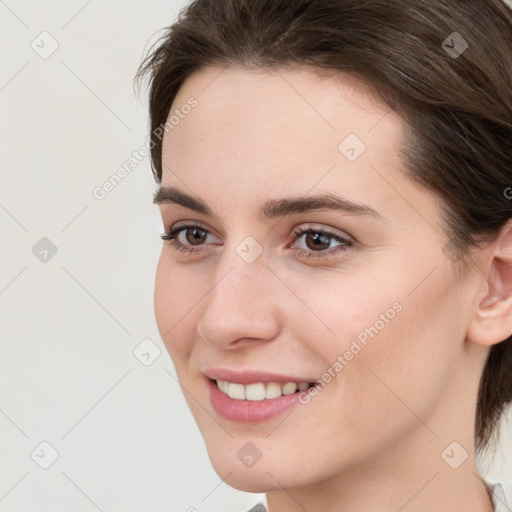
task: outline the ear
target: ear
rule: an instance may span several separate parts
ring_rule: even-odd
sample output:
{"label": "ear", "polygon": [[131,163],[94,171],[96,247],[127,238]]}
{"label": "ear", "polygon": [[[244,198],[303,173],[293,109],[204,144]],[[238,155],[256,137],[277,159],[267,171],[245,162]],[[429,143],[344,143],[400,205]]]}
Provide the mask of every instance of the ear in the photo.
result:
{"label": "ear", "polygon": [[481,278],[486,281],[478,300],[476,309],[468,327],[467,338],[480,345],[491,346],[505,340],[512,335],[512,218],[501,229],[497,238],[483,250],[485,256],[482,261],[486,263],[480,267]]}

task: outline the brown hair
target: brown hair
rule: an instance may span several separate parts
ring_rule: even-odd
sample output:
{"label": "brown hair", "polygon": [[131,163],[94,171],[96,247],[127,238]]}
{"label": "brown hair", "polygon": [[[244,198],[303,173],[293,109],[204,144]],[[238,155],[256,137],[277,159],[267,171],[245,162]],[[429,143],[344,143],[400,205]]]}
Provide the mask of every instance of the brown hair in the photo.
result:
{"label": "brown hair", "polygon": [[[463,257],[471,246],[492,238],[512,215],[511,193],[512,177],[512,12],[499,0],[196,0],[182,11],[179,18],[153,46],[138,70],[136,80],[139,86],[145,77],[149,78],[149,94],[153,175],[159,184],[162,177],[162,152],[161,127],[165,125],[172,103],[185,79],[203,67],[236,65],[256,69],[267,69],[293,65],[307,65],[349,73],[374,86],[383,99],[402,116],[410,128],[402,153],[408,174],[417,182],[436,192],[442,200],[449,251],[445,252],[454,262]],[[499,436],[499,421],[506,405],[512,401],[512,341],[512,336],[491,348],[480,383],[475,422],[475,446],[479,452]]]}

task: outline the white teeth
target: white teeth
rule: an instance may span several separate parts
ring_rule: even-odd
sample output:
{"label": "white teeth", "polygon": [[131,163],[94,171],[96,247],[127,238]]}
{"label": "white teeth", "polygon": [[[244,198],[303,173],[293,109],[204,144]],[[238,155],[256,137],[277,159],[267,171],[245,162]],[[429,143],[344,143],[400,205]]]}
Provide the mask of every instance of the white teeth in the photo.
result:
{"label": "white teeth", "polygon": [[289,382],[284,385],[282,389],[282,393],[285,395],[287,395],[295,393],[297,389],[297,384],[292,382]]}
{"label": "white teeth", "polygon": [[271,399],[280,397],[282,393],[281,386],[280,384],[273,382],[271,382],[267,384],[266,389],[266,399]]}
{"label": "white teeth", "polygon": [[265,385],[261,383],[250,384],[245,386],[245,396],[247,400],[256,401],[260,401],[266,398],[266,394],[265,389]]}
{"label": "white teeth", "polygon": [[272,399],[280,397],[282,395],[289,395],[294,393],[298,390],[303,392],[309,388],[309,383],[303,382],[299,383],[289,382],[283,385],[275,382],[270,382],[265,385],[264,383],[256,383],[245,385],[238,383],[230,383],[225,381],[217,380],[217,386],[222,392],[234,399],[241,400],[260,401],[266,399]]}
{"label": "white teeth", "polygon": [[243,384],[233,383],[229,383],[228,389],[228,393],[227,393],[231,398],[235,399],[244,400],[245,398],[245,387]]}

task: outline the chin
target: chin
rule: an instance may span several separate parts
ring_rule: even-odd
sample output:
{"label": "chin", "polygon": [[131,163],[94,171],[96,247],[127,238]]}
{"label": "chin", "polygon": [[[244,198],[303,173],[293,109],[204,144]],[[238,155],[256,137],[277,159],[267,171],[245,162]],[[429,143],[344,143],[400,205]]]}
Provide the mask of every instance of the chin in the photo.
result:
{"label": "chin", "polygon": [[225,454],[213,453],[208,452],[211,464],[218,476],[229,486],[241,491],[253,493],[261,493],[266,492],[276,483],[266,471],[266,465],[261,461],[252,467],[247,467],[237,459],[228,458]]}
{"label": "chin", "polygon": [[240,491],[251,493],[265,493],[278,487],[275,480],[274,480],[268,475],[261,475],[260,479],[249,471],[251,470],[236,470],[224,479],[225,483],[231,487]]}
{"label": "chin", "polygon": [[213,467],[218,476],[229,486],[241,491],[252,493],[265,493],[276,489],[287,488],[291,488],[307,484],[307,475],[299,475],[299,471],[291,472],[284,459],[280,459],[284,466],[280,465],[278,461],[266,460],[261,459],[252,467],[246,467],[241,461],[228,458],[225,454],[208,454]]}

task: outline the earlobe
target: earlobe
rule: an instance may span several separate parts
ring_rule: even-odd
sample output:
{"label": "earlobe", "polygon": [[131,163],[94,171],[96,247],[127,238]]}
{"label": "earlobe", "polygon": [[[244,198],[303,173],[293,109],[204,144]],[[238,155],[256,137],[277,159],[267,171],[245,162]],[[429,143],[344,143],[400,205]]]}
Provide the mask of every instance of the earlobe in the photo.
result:
{"label": "earlobe", "polygon": [[474,342],[482,345],[491,346],[507,339],[512,333],[512,220],[509,220],[502,228],[499,234],[484,251],[488,254],[485,265],[481,268],[481,278],[486,280],[486,293],[477,306],[468,328],[467,338]]}

